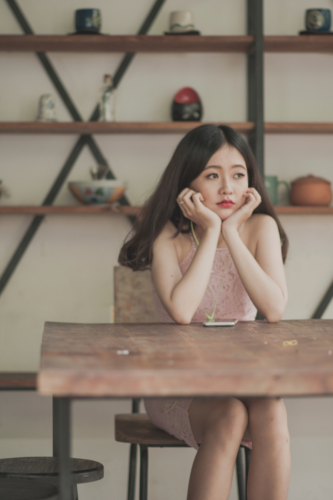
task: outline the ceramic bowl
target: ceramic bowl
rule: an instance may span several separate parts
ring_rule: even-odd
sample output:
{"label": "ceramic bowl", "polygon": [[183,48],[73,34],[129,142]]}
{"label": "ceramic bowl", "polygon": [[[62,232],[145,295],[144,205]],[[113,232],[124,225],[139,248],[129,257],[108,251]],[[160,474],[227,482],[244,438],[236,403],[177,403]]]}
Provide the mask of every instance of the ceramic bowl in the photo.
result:
{"label": "ceramic bowl", "polygon": [[76,182],[69,182],[68,187],[77,199],[83,204],[96,205],[112,204],[122,197],[127,188],[124,182],[117,180],[102,179],[100,180],[96,180]]}

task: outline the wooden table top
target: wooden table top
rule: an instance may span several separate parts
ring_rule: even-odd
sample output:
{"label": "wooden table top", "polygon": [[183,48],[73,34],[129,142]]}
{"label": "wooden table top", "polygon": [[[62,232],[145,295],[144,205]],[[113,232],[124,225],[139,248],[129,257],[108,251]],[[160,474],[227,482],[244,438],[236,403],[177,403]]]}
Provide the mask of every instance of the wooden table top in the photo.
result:
{"label": "wooden table top", "polygon": [[[220,395],[257,396],[333,395],[333,320],[296,320],[270,324],[264,321],[240,322],[234,327],[216,327],[206,328],[199,324],[184,325],[170,324],[95,324],[45,323],[41,355],[41,366],[38,377],[38,390],[43,395],[91,397],[186,396],[216,396]],[[287,345],[283,343],[297,339],[297,345]]]}

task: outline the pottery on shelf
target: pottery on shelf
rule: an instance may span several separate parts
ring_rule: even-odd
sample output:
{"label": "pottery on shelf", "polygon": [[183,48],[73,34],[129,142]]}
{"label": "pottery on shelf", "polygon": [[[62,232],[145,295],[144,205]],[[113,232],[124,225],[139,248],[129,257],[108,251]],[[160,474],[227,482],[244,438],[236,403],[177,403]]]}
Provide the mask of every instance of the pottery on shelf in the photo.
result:
{"label": "pottery on shelf", "polygon": [[308,176],[295,179],[291,184],[290,201],[292,205],[303,206],[328,206],[332,200],[332,195],[331,182],[323,178],[312,175],[308,175]]}
{"label": "pottery on shelf", "polygon": [[111,204],[119,200],[123,195],[127,188],[124,182],[117,180],[102,179],[100,180],[96,180],[76,182],[69,182],[68,187],[73,194],[81,203],[91,205],[98,205]]}
{"label": "pottery on shelf", "polygon": [[173,121],[200,121],[202,117],[203,111],[202,103],[198,94],[193,88],[189,87],[184,87],[178,91],[174,97],[172,104],[171,112]]}

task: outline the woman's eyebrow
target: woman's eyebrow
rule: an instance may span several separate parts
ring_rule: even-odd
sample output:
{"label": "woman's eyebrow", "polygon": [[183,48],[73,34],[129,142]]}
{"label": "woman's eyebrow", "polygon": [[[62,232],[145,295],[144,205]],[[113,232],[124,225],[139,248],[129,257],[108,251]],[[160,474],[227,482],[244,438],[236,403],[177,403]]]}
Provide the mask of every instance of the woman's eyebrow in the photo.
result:
{"label": "woman's eyebrow", "polygon": [[[212,168],[221,169],[221,166],[215,165],[210,165],[204,168],[204,170],[206,170]],[[247,168],[243,165],[239,164],[234,164],[236,165],[232,165],[231,168],[238,168],[240,167],[244,169],[245,171],[246,169]]]}

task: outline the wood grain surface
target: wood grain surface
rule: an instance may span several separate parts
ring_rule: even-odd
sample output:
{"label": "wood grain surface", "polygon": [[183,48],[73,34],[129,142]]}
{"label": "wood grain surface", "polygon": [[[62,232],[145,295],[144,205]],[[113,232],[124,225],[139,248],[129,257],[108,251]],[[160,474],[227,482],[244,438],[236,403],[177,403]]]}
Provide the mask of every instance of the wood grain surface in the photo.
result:
{"label": "wood grain surface", "polygon": [[[270,324],[264,321],[240,322],[235,327],[223,328],[206,328],[199,324],[184,325],[170,324],[75,324],[46,322],[44,330],[41,355],[41,366],[38,378],[38,390],[44,395],[104,397],[161,396],[206,396],[229,395],[247,396],[328,395],[333,393],[333,320],[319,320],[286,321]],[[284,346],[283,342],[297,339],[297,346]]]}

